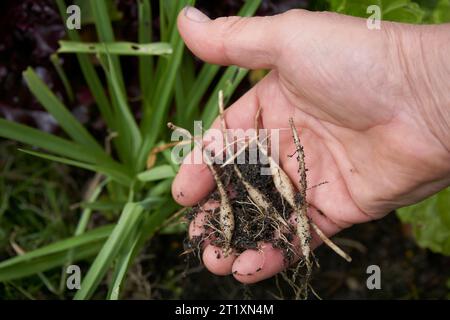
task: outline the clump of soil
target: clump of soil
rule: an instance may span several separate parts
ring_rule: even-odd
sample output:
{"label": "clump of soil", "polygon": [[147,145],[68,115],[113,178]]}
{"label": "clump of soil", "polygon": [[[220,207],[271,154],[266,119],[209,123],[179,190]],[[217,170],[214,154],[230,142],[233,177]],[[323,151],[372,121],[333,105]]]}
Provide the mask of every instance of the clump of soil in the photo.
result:
{"label": "clump of soil", "polygon": [[[203,151],[204,159],[215,181],[217,188],[210,198],[197,206],[188,216],[191,223],[199,212],[206,212],[202,235],[194,237],[188,244],[188,251],[200,251],[205,240],[220,248],[224,256],[231,254],[239,254],[248,249],[259,249],[260,242],[269,243],[283,252],[286,265],[290,265],[296,257],[301,258],[291,277],[284,277],[292,286],[296,292],[296,297],[307,297],[309,280],[314,264],[314,257],[311,251],[311,229],[327,245],[347,261],[351,261],[350,257],[331,241],[307,215],[308,204],[306,198],[307,182],[304,151],[293,119],[288,118],[296,151],[300,184],[300,190],[296,189],[287,175],[271,156],[269,148],[263,145],[258,132],[260,109],[255,116],[255,136],[244,141],[244,147],[239,148],[235,141],[228,141],[227,127],[224,116],[223,92],[219,90],[219,111],[225,152],[227,156],[223,165],[218,165],[214,155],[207,153],[202,143],[198,141],[186,130],[168,122],[168,127],[188,137]],[[215,209],[205,210],[204,205],[209,200],[214,200],[218,205]],[[299,247],[297,251],[292,243],[295,236],[299,239]],[[295,226],[289,223],[291,214],[294,218]],[[299,287],[296,283],[298,278],[304,279]],[[300,266],[306,269],[304,275],[300,273]],[[216,252],[219,259],[220,253]]]}
{"label": "clump of soil", "polygon": [[[258,153],[258,160],[256,164],[251,164],[249,160],[249,151],[245,150],[245,160],[243,164],[228,164],[223,167],[214,164],[215,169],[219,174],[221,182],[227,187],[227,193],[231,202],[235,223],[233,235],[231,241],[231,247],[238,254],[248,249],[258,249],[258,244],[262,242],[270,243],[276,248],[282,249],[287,263],[291,263],[294,256],[290,244],[295,234],[294,226],[288,225],[281,227],[279,223],[273,219],[273,212],[266,212],[257,206],[249,196],[241,180],[235,173],[233,166],[236,165],[245,180],[249,182],[264,195],[276,212],[281,213],[284,219],[288,220],[293,211],[292,207],[285,201],[277,191],[271,175],[261,175],[262,169],[268,169],[268,162],[264,153]],[[208,218],[203,226],[205,230],[203,237],[192,238],[190,247],[195,248],[204,238],[209,237],[213,234],[211,243],[219,247],[223,247],[225,240],[222,234],[218,216],[219,208],[209,211]],[[202,211],[203,202],[195,207],[188,216],[189,222],[195,219],[198,212]],[[211,194],[209,199],[220,200],[220,196],[217,190]]]}

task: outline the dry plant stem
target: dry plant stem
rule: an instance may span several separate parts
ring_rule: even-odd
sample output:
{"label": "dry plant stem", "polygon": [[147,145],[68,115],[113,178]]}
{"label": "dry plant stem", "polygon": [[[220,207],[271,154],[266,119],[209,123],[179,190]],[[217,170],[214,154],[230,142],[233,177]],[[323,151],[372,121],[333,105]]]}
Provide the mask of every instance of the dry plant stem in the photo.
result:
{"label": "dry plant stem", "polygon": [[[307,215],[306,213],[307,209],[306,196],[307,185],[306,178],[306,173],[304,157],[304,151],[302,145],[300,144],[300,140],[292,118],[289,119],[289,120],[294,140],[294,143],[296,147],[297,159],[299,163],[300,182],[301,190],[300,190],[302,198],[301,211],[298,217],[308,221]],[[312,226],[316,233],[326,245],[327,245],[339,255],[343,258],[349,262],[351,262],[351,257],[347,254],[335,244],[328,238],[326,236],[314,222],[310,221],[308,225],[308,233],[310,233],[309,226],[310,225]],[[320,185],[324,183],[318,184]]]}
{"label": "dry plant stem", "polygon": [[311,256],[310,241],[311,237],[310,234],[309,221],[306,216],[306,219],[302,218],[303,212],[302,204],[296,201],[296,193],[295,188],[290,179],[287,175],[273,159],[268,153],[266,149],[258,142],[258,146],[262,152],[266,155],[268,159],[273,180],[275,186],[278,191],[294,210],[297,220],[297,228],[296,232],[300,242],[301,252],[304,258],[308,274],[310,274],[312,267]]}
{"label": "dry plant stem", "polygon": [[[244,145],[235,153],[224,162],[221,166],[221,168],[225,167],[225,166],[230,164],[243,152],[254,142],[257,141],[258,137],[257,134],[256,136],[246,141]],[[261,142],[264,142],[268,140],[269,138],[269,136],[268,136]]]}
{"label": "dry plant stem", "polygon": [[219,90],[218,95],[218,101],[219,115],[221,127],[221,131],[222,131],[225,148],[229,150],[226,151],[230,151],[230,146],[228,143],[228,137],[226,133],[227,126],[224,118],[224,108],[223,95],[223,91],[221,90]]}
{"label": "dry plant stem", "polygon": [[223,137],[223,141],[226,152],[226,155],[225,160],[228,156],[232,156],[233,151],[231,146],[228,141],[228,137],[227,132],[226,133],[227,128],[224,116],[223,90],[219,90],[218,97],[218,104],[220,121],[221,125],[221,129]]}
{"label": "dry plant stem", "polygon": [[256,138],[258,138],[259,122],[259,120],[262,108],[260,107],[259,107],[256,113],[254,121],[254,125],[256,136]]}
{"label": "dry plant stem", "polygon": [[[223,234],[226,236],[226,242],[229,249],[230,245],[235,226],[234,215],[231,205],[228,198],[227,199],[230,210],[222,213],[222,207],[219,220],[222,230],[226,230],[227,234]],[[231,155],[232,151],[231,147],[228,142],[228,138],[226,130],[226,123],[224,117],[223,91],[219,89],[218,98],[218,103],[219,113],[221,124],[221,129],[223,137],[223,141],[225,145],[226,155]],[[228,254],[224,252],[225,256]],[[219,193],[222,195],[219,189]]]}
{"label": "dry plant stem", "polygon": [[[261,209],[265,212],[270,212],[271,205],[270,204],[262,193],[251,185],[243,176],[239,169],[233,161],[233,168],[235,172],[243,184],[246,190],[250,197],[254,202],[257,207],[261,210]],[[222,133],[224,138],[224,142],[231,156],[230,144],[228,142],[227,134],[226,130],[227,128],[224,116],[223,93],[221,89],[219,92],[219,117],[220,117]],[[287,223],[281,217],[281,215],[277,214],[277,219],[279,222],[278,215],[282,219],[283,223],[287,225]],[[244,150],[249,146],[248,142],[243,150]]]}
{"label": "dry plant stem", "polygon": [[235,225],[234,220],[234,216],[231,204],[226,191],[216,171],[211,164],[210,169],[213,168],[212,173],[215,181],[217,185],[217,189],[221,198],[220,203],[220,211],[219,213],[221,230],[224,238],[223,253],[226,258],[231,252],[231,242],[234,230]]}
{"label": "dry plant stem", "polygon": [[[154,165],[156,162],[156,158],[157,154],[161,152],[174,146],[188,144],[189,144],[193,141],[175,141],[158,146],[154,147],[150,152],[147,159],[147,166],[146,164],[147,169],[151,169]],[[198,139],[198,137],[194,137],[194,139]]]}
{"label": "dry plant stem", "polygon": [[156,162],[156,158],[157,154],[170,148],[174,146],[181,145],[190,144],[195,138],[195,140],[199,140],[202,138],[199,136],[194,136],[193,138],[188,140],[189,141],[178,141],[162,144],[164,145],[157,146],[152,149],[149,154],[147,160],[147,169],[151,169],[154,165]]}
{"label": "dry plant stem", "polygon": [[[219,175],[213,165],[213,163],[208,154],[209,153],[203,152],[206,157],[205,162],[210,170],[216,183],[218,192],[220,196],[220,210],[219,214],[220,218],[221,231],[224,239],[223,253],[226,258],[231,252],[231,241],[234,230],[234,216],[229,198],[225,188],[223,184],[220,179]],[[178,127],[169,122],[168,127],[172,130],[180,130],[181,133],[191,139],[193,137],[188,130]],[[202,144],[195,139],[193,139],[199,149],[203,150]]]}
{"label": "dry plant stem", "polygon": [[[283,276],[294,290],[296,299],[299,299],[303,294],[305,299],[307,295],[307,289],[309,285],[309,278],[312,272],[313,264],[311,260],[312,254],[310,246],[311,237],[310,230],[309,221],[306,215],[306,211],[303,211],[303,207],[306,207],[306,199],[302,194],[302,199],[298,200],[296,189],[287,175],[268,153],[268,151],[257,141],[259,149],[265,154],[269,161],[270,170],[275,187],[280,194],[289,204],[294,210],[296,217],[297,224],[296,233],[299,239],[301,252],[303,256],[303,260],[306,266],[305,284],[299,287],[295,283],[299,268],[301,264],[299,263],[296,268],[292,280],[287,278],[283,272]],[[306,180],[306,173],[304,177]],[[304,184],[306,187],[306,182]]]}
{"label": "dry plant stem", "polygon": [[301,190],[300,191],[302,197],[306,202],[306,198],[307,182],[306,177],[305,158],[303,146],[301,145],[297,130],[294,124],[293,119],[294,118],[289,118],[289,122],[290,126],[293,136],[295,147],[296,145],[297,160],[299,163],[299,169]]}
{"label": "dry plant stem", "polygon": [[[271,215],[279,224],[284,226],[289,229],[289,225],[275,208],[271,206],[270,202],[266,198],[263,193],[258,190],[248,181],[244,178],[242,174],[237,165],[233,162],[232,166],[234,171],[241,181],[245,188],[250,198],[258,208],[261,212],[265,212]],[[223,93],[220,89],[218,98],[219,102],[219,114],[224,142],[229,156],[232,157],[233,151],[231,148],[231,145],[228,140],[227,131],[226,133],[227,127],[224,115]],[[245,150],[250,144],[250,142],[244,146],[243,150]],[[260,112],[259,110],[256,116],[259,116]],[[257,121],[257,118],[254,120]],[[258,135],[255,136],[258,138]]]}
{"label": "dry plant stem", "polygon": [[351,257],[347,254],[329,239],[320,229],[314,222],[310,222],[312,227],[316,233],[324,243],[337,253],[337,254],[343,258],[347,261],[350,262],[352,261]]}
{"label": "dry plant stem", "polygon": [[270,203],[267,200],[263,193],[262,193],[254,187],[245,179],[239,169],[234,165],[234,170],[236,174],[239,178],[244,186],[248,194],[251,199],[258,208],[264,212],[269,213],[273,211],[274,219],[279,222],[286,227],[289,228],[288,224],[283,218],[280,213],[278,213],[276,209],[272,207]]}
{"label": "dry plant stem", "polygon": [[[300,185],[300,191],[301,199],[296,201],[294,196],[290,196],[293,200],[295,204],[294,207],[296,212],[297,224],[297,234],[299,237],[301,249],[307,268],[309,274],[312,268],[310,243],[311,241],[311,234],[308,216],[307,215],[306,191],[307,189],[306,172],[303,146],[301,145],[299,137],[292,118],[289,118],[290,127],[292,132],[297,154],[297,160],[299,163]],[[283,180],[283,184],[285,185],[288,183]],[[289,180],[286,176],[286,181]]]}
{"label": "dry plant stem", "polygon": [[[276,221],[288,228],[290,227],[287,222],[283,218],[270,204],[267,200],[263,193],[258,190],[252,186],[252,184],[245,179],[236,164],[233,161],[233,168],[235,172],[243,184],[249,196],[257,207],[264,212],[273,214]],[[228,141],[227,133],[226,131],[227,127],[224,115],[223,93],[221,89],[219,92],[219,115],[221,122],[222,133],[224,138],[224,142],[226,146],[228,152],[231,157],[232,153],[231,146]],[[250,144],[250,142],[244,146],[244,151]],[[260,113],[258,110],[258,115]]]}

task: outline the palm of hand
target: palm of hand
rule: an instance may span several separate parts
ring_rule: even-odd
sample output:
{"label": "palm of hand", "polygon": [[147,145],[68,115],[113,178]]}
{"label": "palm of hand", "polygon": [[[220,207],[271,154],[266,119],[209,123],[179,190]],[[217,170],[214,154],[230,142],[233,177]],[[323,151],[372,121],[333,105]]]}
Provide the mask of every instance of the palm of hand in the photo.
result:
{"label": "palm of hand", "polygon": [[[288,126],[288,118],[292,116],[297,126],[300,130],[300,137],[305,148],[308,186],[315,186],[327,180],[327,183],[307,191],[307,200],[311,207],[308,213],[318,226],[329,236],[333,235],[342,229],[353,224],[367,221],[372,218],[361,210],[349,191],[345,175],[352,174],[341,170],[346,166],[338,161],[347,155],[338,155],[345,150],[341,150],[334,144],[339,144],[335,137],[323,128],[324,123],[303,112],[288,100],[285,94],[285,90],[276,72],[272,72],[225,112],[226,121],[229,128],[247,129],[254,127],[254,121],[258,108],[262,108],[260,126],[267,129],[276,129],[283,128],[280,132],[280,161],[282,168],[299,188],[298,163],[295,157],[289,157],[295,150],[291,132]],[[262,246],[262,250],[259,254],[248,250],[236,258],[217,259],[216,250],[212,245],[208,245],[205,249],[203,256],[204,264],[215,274],[226,274],[236,270],[234,275],[238,280],[248,283],[257,281],[271,276],[285,268],[282,253],[268,246]],[[181,167],[180,173],[173,186],[174,195],[180,203],[191,205],[200,201],[208,195],[214,187],[214,182],[210,174],[203,165],[190,165]],[[255,254],[265,255],[264,266],[254,262],[257,258]],[[353,185],[352,190],[364,189],[364,186]],[[261,268],[261,272],[255,273],[246,271]],[[314,239],[313,245],[316,246],[320,243],[318,239]],[[194,185],[190,182],[194,179],[200,183]],[[217,120],[212,127],[220,127]],[[192,225],[190,231],[196,232]],[[197,221],[197,225],[202,225],[201,221]],[[182,191],[183,197],[178,197]]]}
{"label": "palm of hand", "polygon": [[[272,18],[254,18],[247,20],[235,17],[196,24],[191,23],[181,14],[179,18],[179,28],[186,43],[195,54],[209,62],[223,64],[236,64],[249,68],[269,68],[273,71],[224,112],[228,128],[253,129],[256,112],[261,107],[261,126],[268,129],[286,128],[280,132],[280,161],[284,170],[298,187],[298,164],[295,158],[288,158],[295,150],[288,123],[289,117],[293,117],[305,150],[308,183],[310,187],[325,181],[329,183],[307,191],[307,201],[324,214],[310,208],[308,214],[328,237],[349,226],[381,217],[397,207],[413,203],[446,186],[437,168],[448,166],[448,160],[442,153],[442,147],[418,115],[414,85],[406,79],[402,70],[405,57],[398,57],[397,39],[388,36],[394,33],[369,33],[363,20],[339,16],[330,16],[295,11],[290,14]],[[263,243],[260,251],[247,250],[238,257],[217,258],[217,249],[208,244],[204,249],[203,261],[210,271],[217,274],[233,274],[240,282],[251,283],[270,277],[285,268],[281,252]],[[208,196],[215,186],[211,175],[205,165],[182,165],[172,188],[174,198],[182,205],[194,205]],[[198,233],[200,222],[190,226],[190,234]],[[217,120],[212,127],[220,128]],[[313,247],[320,243],[314,238]],[[273,28],[272,21],[278,22]]]}

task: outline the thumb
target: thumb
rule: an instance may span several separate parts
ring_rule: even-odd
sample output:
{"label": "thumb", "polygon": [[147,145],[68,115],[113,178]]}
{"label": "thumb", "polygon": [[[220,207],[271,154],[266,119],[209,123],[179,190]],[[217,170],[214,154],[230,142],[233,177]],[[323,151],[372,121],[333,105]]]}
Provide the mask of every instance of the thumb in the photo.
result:
{"label": "thumb", "polygon": [[188,6],[181,11],[178,16],[178,28],[181,35],[187,46],[192,52],[203,60],[211,63],[225,65],[237,65],[241,67],[253,69],[262,68],[272,68],[275,66],[277,57],[279,58],[277,42],[280,26],[280,16],[256,17],[243,17],[235,16],[219,18],[212,20],[196,8]]}

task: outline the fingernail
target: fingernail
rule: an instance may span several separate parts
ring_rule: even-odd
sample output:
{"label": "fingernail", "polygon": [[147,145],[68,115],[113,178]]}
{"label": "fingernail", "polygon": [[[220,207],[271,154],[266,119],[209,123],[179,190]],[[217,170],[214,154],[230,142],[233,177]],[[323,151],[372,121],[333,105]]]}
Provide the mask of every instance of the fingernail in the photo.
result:
{"label": "fingernail", "polygon": [[189,19],[195,22],[205,22],[210,20],[210,18],[202,12],[194,7],[190,6],[186,6],[184,9],[184,15]]}
{"label": "fingernail", "polygon": [[261,270],[264,265],[265,261],[264,253],[256,251],[251,251],[252,253],[248,252],[245,257],[245,260],[238,260],[234,263],[235,268],[232,273],[244,276],[248,276],[252,275]]}

